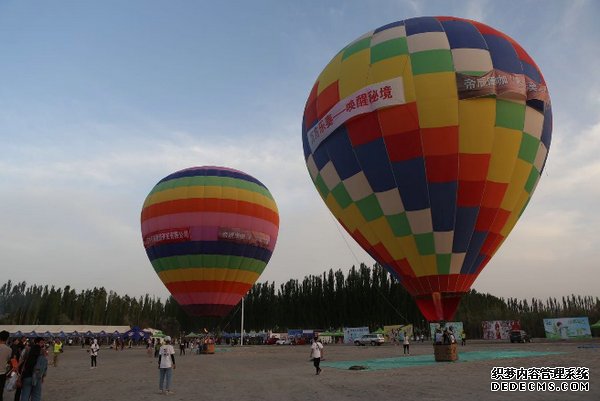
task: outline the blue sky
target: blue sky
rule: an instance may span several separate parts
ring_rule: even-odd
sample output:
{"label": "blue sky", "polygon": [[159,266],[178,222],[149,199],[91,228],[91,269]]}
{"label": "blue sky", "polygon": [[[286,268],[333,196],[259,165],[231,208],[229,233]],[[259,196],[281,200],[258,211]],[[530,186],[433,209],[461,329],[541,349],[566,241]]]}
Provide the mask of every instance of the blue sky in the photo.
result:
{"label": "blue sky", "polygon": [[301,124],[304,103],[319,72],[340,49],[365,32],[394,21],[422,15],[450,15],[479,20],[515,38],[537,62],[548,83],[554,110],[553,141],[545,173],[529,206],[512,234],[476,282],[473,288],[506,297],[559,296],[572,293],[598,295],[600,249],[598,204],[600,200],[600,77],[599,27],[600,3],[593,1],[379,1],[375,2],[289,1],[224,2],[200,1],[65,1],[43,2],[0,0],[0,249],[3,277],[84,289],[99,285],[121,293],[167,295],[166,291],[147,260],[140,239],[139,214],[145,196],[158,180],[174,171],[191,166],[222,165],[243,170],[267,184],[279,206],[281,218],[280,236],[273,257],[260,280],[281,282],[333,268],[346,270],[353,264],[372,261],[336,224],[312,185],[302,157]]}

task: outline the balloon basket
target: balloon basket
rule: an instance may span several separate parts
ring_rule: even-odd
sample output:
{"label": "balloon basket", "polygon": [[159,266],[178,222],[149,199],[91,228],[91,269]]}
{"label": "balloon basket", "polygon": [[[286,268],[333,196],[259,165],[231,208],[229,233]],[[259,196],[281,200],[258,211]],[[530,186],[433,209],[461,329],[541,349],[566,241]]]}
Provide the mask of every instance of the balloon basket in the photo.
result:
{"label": "balloon basket", "polygon": [[215,344],[213,343],[209,343],[211,344],[207,344],[203,345],[201,352],[201,354],[214,354],[215,352]]}
{"label": "balloon basket", "polygon": [[452,362],[458,360],[457,343],[451,344],[434,344],[434,354],[436,362]]}

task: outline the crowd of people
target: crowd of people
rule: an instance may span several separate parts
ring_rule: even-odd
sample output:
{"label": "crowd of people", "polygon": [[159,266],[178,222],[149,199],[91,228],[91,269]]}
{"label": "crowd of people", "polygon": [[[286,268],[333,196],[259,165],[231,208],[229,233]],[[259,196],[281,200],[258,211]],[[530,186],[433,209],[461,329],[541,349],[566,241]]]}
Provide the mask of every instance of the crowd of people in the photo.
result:
{"label": "crowd of people", "polygon": [[[7,344],[9,337],[9,333],[3,330],[0,334],[0,366],[5,365],[9,368],[2,374],[0,374],[0,401],[3,401],[3,391],[5,387],[9,390],[14,390],[14,401],[40,401],[42,396],[42,391],[44,379],[47,373],[49,352],[48,348],[50,344],[46,344],[46,339],[42,337],[36,337],[32,342],[24,337],[13,340],[9,348]],[[62,351],[62,342],[58,340],[52,343],[53,365],[57,367],[59,355]]]}

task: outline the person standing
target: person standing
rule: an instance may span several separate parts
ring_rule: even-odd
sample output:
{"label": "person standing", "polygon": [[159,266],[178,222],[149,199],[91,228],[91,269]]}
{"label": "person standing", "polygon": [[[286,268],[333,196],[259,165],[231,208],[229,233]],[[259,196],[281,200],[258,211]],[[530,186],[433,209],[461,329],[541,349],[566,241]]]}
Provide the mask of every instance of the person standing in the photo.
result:
{"label": "person standing", "polygon": [[94,339],[92,344],[91,344],[89,352],[91,357],[91,369],[93,369],[97,367],[97,358],[100,347],[98,343],[97,339]]}
{"label": "person standing", "polygon": [[20,401],[40,401],[42,396],[42,386],[44,378],[46,374],[48,363],[46,356],[45,345],[45,340],[42,338],[37,338],[34,344],[30,349],[22,366],[21,380],[22,384]]}
{"label": "person standing", "polygon": [[409,337],[406,332],[404,332],[403,349],[404,356],[405,355],[410,355],[409,348],[410,343],[409,341]]}
{"label": "person standing", "polygon": [[311,345],[311,352],[310,356],[313,360],[313,364],[316,370],[316,375],[319,375],[321,373],[320,362],[322,358],[323,354],[323,350],[324,346],[316,334]]}
{"label": "person standing", "polygon": [[4,330],[0,332],[0,401],[4,400],[3,399],[3,395],[7,374],[5,367],[9,366],[12,352],[12,349],[6,345],[6,343],[10,335],[8,331]]}
{"label": "person standing", "polygon": [[466,334],[464,330],[461,333],[461,342],[462,346],[465,346],[466,344]]}
{"label": "person standing", "polygon": [[59,354],[63,351],[62,346],[62,342],[57,337],[54,341],[53,348],[53,366],[57,368]]}
{"label": "person standing", "polygon": [[160,347],[158,354],[159,380],[159,392],[162,394],[171,394],[172,372],[176,367],[175,360],[175,352],[173,347],[171,344],[171,337],[167,336],[165,338],[165,344]]}
{"label": "person standing", "polygon": [[[27,354],[31,348],[30,341],[26,337],[22,337],[20,342],[15,349],[13,349],[17,363],[16,371],[20,374],[22,370],[22,366],[26,358]],[[15,390],[14,401],[20,401],[21,391],[21,387],[17,387]]]}
{"label": "person standing", "polygon": [[[11,358],[10,362],[12,367],[12,371],[16,373],[18,372],[18,367],[22,352],[25,347],[25,337],[20,338],[16,338],[13,342],[11,346]],[[20,397],[20,388],[15,388],[15,395],[14,400],[19,401]],[[0,394],[0,400],[2,400],[2,396]]]}

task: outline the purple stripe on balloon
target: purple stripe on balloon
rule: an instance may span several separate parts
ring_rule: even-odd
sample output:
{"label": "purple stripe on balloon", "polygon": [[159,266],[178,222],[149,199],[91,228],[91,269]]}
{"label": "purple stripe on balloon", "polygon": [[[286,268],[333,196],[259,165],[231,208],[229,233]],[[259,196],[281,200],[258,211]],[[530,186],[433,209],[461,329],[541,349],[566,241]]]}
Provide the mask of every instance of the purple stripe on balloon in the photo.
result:
{"label": "purple stripe on balloon", "polygon": [[242,299],[241,295],[228,293],[214,292],[191,292],[189,293],[178,293],[172,294],[173,296],[180,305],[201,304],[212,304],[231,305],[235,305]]}

